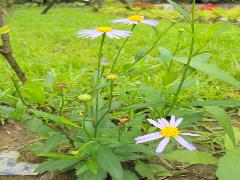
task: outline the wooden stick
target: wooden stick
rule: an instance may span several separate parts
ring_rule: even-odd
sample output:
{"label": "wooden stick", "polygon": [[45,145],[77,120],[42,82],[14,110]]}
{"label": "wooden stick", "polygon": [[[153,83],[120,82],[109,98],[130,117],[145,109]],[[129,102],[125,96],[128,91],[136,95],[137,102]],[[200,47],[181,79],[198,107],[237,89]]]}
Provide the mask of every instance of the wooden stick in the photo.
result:
{"label": "wooden stick", "polygon": [[[12,53],[10,41],[9,34],[7,33],[1,34],[2,46],[0,46],[0,54],[2,54],[10,65],[11,67],[14,71],[23,84],[25,83],[27,79],[24,72],[23,72],[13,56]],[[0,12],[0,27],[2,27],[6,25],[6,16],[1,10]]]}

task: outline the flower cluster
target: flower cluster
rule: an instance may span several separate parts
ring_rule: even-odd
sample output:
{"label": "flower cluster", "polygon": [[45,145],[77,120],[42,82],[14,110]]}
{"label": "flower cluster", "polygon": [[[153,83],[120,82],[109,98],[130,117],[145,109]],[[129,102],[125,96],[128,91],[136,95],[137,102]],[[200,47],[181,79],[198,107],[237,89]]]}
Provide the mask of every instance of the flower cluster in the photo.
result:
{"label": "flower cluster", "polygon": [[134,3],[135,6],[140,7],[149,7],[153,6],[153,4],[148,2],[144,2],[138,1]]}
{"label": "flower cluster", "polygon": [[211,11],[217,8],[217,6],[211,3],[207,3],[209,4],[201,6],[198,8],[201,10],[207,10]]}

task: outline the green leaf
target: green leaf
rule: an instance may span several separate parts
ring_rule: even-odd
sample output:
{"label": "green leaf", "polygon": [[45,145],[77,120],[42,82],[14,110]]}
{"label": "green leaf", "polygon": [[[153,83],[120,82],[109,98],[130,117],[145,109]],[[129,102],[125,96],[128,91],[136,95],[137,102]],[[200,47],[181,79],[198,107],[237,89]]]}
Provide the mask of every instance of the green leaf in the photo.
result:
{"label": "green leaf", "polygon": [[234,150],[227,152],[223,157],[219,159],[219,163],[218,168],[216,174],[219,179],[220,180],[239,180],[240,174],[240,170],[239,172],[240,166],[240,149],[234,149]]}
{"label": "green leaf", "polygon": [[160,60],[164,62],[172,58],[172,53],[167,49],[162,47],[161,46],[158,50],[160,54]]}
{"label": "green leaf", "polygon": [[171,0],[167,0],[169,4],[170,4],[183,16],[184,16],[187,21],[191,24],[192,24],[192,22],[191,18],[188,13],[184,10],[177,4]]}
{"label": "green leaf", "polygon": [[150,168],[149,168],[148,164],[146,164],[140,161],[137,161],[135,167],[135,169],[141,176],[146,177],[150,179],[155,179],[154,177],[154,173],[152,169]]}
{"label": "green leaf", "polygon": [[[190,80],[185,80],[182,87],[182,90],[189,88],[194,87],[194,86],[198,81],[199,83],[200,78],[194,78]],[[180,83],[180,81],[178,81],[172,85],[169,86],[169,91],[172,93],[176,93]]]}
{"label": "green leaf", "polygon": [[28,81],[24,84],[22,91],[23,95],[23,96],[30,100],[31,101],[35,103],[43,104],[46,100],[44,94],[44,90],[42,84],[34,82]]}
{"label": "green leaf", "polygon": [[185,105],[187,106],[217,106],[232,107],[240,106],[240,101],[238,100],[231,99],[229,100],[206,100],[200,101],[190,102]]}
{"label": "green leaf", "polygon": [[173,72],[170,72],[164,76],[163,79],[163,85],[165,86],[171,83],[177,79],[177,74]]}
{"label": "green leaf", "polygon": [[235,145],[235,139],[232,126],[231,120],[229,116],[225,111],[225,110],[219,107],[215,106],[209,106],[205,107],[208,112],[216,119],[217,119],[221,127],[223,128],[230,138],[234,145],[235,147],[236,143]]}
{"label": "green leaf", "polygon": [[79,157],[64,154],[62,153],[48,152],[44,153],[40,153],[36,155],[40,156],[47,157],[49,158],[60,159],[76,159]]}
{"label": "green leaf", "polygon": [[42,163],[36,168],[35,172],[39,172],[40,174],[47,171],[50,172],[54,172],[65,171],[70,170],[68,169],[73,167],[73,165],[74,165],[78,162],[80,161],[77,159],[50,159]]}
{"label": "green leaf", "polygon": [[29,131],[30,129],[30,132],[34,132],[39,128],[43,126],[43,124],[42,120],[36,119],[38,118],[34,118],[32,119],[27,121],[27,126]]}
{"label": "green leaf", "polygon": [[45,152],[49,152],[50,151],[58,145],[63,139],[63,135],[56,133],[58,134],[51,135],[47,140],[44,145],[43,151]]}
{"label": "green leaf", "polygon": [[89,150],[89,149],[93,147],[93,145],[97,142],[95,141],[90,141],[84,144],[78,149],[79,155],[80,156],[82,156],[86,154]]}
{"label": "green leaf", "polygon": [[97,174],[98,172],[98,165],[96,161],[95,160],[91,160],[91,159],[87,161],[86,164],[88,168],[93,174]]}
{"label": "green leaf", "polygon": [[137,53],[134,58],[135,60],[135,62],[137,62],[142,58],[143,58],[146,52],[146,48],[141,48],[143,49],[140,49]]}
{"label": "green leaf", "polygon": [[157,177],[164,176],[172,176],[172,175],[164,166],[157,164],[149,164],[149,168],[153,169]]}
{"label": "green leaf", "polygon": [[175,151],[173,151],[169,153],[164,154],[164,157],[169,160],[176,161],[183,163],[192,164],[216,164],[217,162],[217,158],[214,157],[209,154],[203,152],[197,151],[179,150]]}
{"label": "green leaf", "polygon": [[59,117],[59,121],[57,121],[65,125],[67,125],[73,127],[80,128],[77,124],[73,122],[68,119],[61,117]]}
{"label": "green leaf", "polygon": [[[234,145],[231,140],[227,134],[225,134],[224,140],[224,144],[227,151],[233,150],[235,148]],[[233,131],[235,139],[235,144],[238,145],[240,141],[240,129],[237,127],[233,127]]]}
{"label": "green leaf", "polygon": [[123,171],[119,158],[114,154],[112,152],[109,148],[102,146],[100,146],[97,152],[97,161],[102,169],[110,173],[111,176],[118,180],[122,180],[123,176]]}
{"label": "green leaf", "polygon": [[[238,81],[233,77],[226,72],[219,68],[214,64],[205,63],[198,60],[198,56],[194,56],[190,63],[190,65],[191,67],[207,74],[212,77],[219,79],[225,82],[230,84],[235,87],[240,88],[240,82]],[[187,64],[187,58],[181,58],[177,57],[172,59],[174,59],[174,60],[184,64]]]}
{"label": "green leaf", "polygon": [[123,180],[138,180],[138,178],[135,173],[132,172],[128,170],[124,170],[123,173]]}

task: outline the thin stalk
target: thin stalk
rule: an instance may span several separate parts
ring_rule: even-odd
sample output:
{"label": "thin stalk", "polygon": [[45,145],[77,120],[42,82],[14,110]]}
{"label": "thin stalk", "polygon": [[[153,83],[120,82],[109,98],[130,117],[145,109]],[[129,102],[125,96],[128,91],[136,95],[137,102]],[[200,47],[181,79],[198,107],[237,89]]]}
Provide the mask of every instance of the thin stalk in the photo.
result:
{"label": "thin stalk", "polygon": [[137,61],[136,61],[129,66],[128,69],[135,65],[137,63],[148,55],[155,47],[161,39],[166,32],[176,24],[174,23],[175,24],[171,24],[164,32],[160,34],[153,44],[141,58]]}
{"label": "thin stalk", "polygon": [[180,41],[180,39],[182,32],[179,32],[177,43],[177,45],[172,57],[167,71],[167,74],[170,72],[172,65],[174,57],[175,57],[179,47]]}
{"label": "thin stalk", "polygon": [[27,106],[22,95],[18,84],[14,78],[12,77],[11,77],[13,84],[19,97],[21,101],[24,106]]}
{"label": "thin stalk", "polygon": [[166,114],[167,115],[171,112],[177,101],[179,93],[180,93],[182,87],[185,80],[187,76],[187,72],[190,66],[190,63],[192,59],[193,50],[194,46],[195,39],[194,38],[195,28],[194,17],[195,1],[196,0],[193,0],[192,7],[192,21],[191,25],[192,37],[190,49],[188,60],[184,71],[183,76],[177,90],[176,95],[175,93],[173,101],[169,109]]}
{"label": "thin stalk", "polygon": [[121,125],[119,123],[118,136],[118,140],[120,143],[121,137]]}
{"label": "thin stalk", "polygon": [[[100,67],[102,55],[103,44],[106,36],[105,32],[102,36],[102,38],[99,51],[98,67],[97,74],[97,83],[99,82],[100,78]],[[98,107],[99,101],[98,103],[99,97],[99,90],[97,90],[96,101],[96,122],[98,118]]]}
{"label": "thin stalk", "polygon": [[100,77],[100,69],[102,54],[103,44],[106,36],[105,32],[102,36],[102,38],[99,51],[99,55],[98,59],[99,57],[98,62],[98,67],[97,72],[98,70],[97,77],[97,81],[99,81]]}
{"label": "thin stalk", "polygon": [[61,104],[59,112],[59,116],[61,117],[62,115],[62,111],[64,107],[64,95],[63,90],[62,88],[60,93],[62,94],[60,94],[61,98]]}
{"label": "thin stalk", "polygon": [[[127,42],[129,38],[129,35],[125,40],[120,48],[117,53],[115,57],[112,65],[110,73],[111,72],[113,72],[114,67],[121,52]],[[134,29],[135,29],[136,25],[137,24],[133,24],[132,28],[131,29],[132,33]]]}
{"label": "thin stalk", "polygon": [[86,119],[88,111],[88,105],[89,104],[85,103],[85,108],[84,115],[82,123],[82,127],[85,132],[90,139],[91,137],[89,133],[86,128]]}
{"label": "thin stalk", "polygon": [[111,80],[110,85],[109,99],[109,105],[108,112],[110,112],[112,103],[113,87],[113,80]]}

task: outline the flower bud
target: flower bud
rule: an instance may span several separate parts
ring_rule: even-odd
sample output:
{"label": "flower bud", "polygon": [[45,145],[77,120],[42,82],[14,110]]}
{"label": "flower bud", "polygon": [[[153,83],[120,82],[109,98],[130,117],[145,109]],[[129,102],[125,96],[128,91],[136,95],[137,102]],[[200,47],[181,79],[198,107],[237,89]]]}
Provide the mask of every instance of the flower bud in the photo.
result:
{"label": "flower bud", "polygon": [[106,75],[107,79],[112,80],[116,80],[118,77],[118,75],[114,73],[109,73],[108,75],[107,73],[107,77]]}
{"label": "flower bud", "polygon": [[102,62],[102,65],[104,68],[109,67],[110,64],[108,60],[106,59],[105,58]]}
{"label": "flower bud", "polygon": [[81,94],[83,95],[79,95],[78,98],[80,101],[85,102],[90,101],[92,99],[91,95],[87,94]]}
{"label": "flower bud", "polygon": [[119,120],[120,124],[123,124],[129,121],[130,119],[130,117],[128,116],[122,116],[122,118],[121,116]]}
{"label": "flower bud", "polygon": [[71,151],[70,153],[73,155],[78,155],[79,153],[79,151]]}
{"label": "flower bud", "polygon": [[59,89],[63,89],[67,87],[67,84],[62,82],[60,83],[58,83],[57,86]]}
{"label": "flower bud", "polygon": [[180,30],[179,28],[179,33],[181,33],[185,31],[182,27]]}

